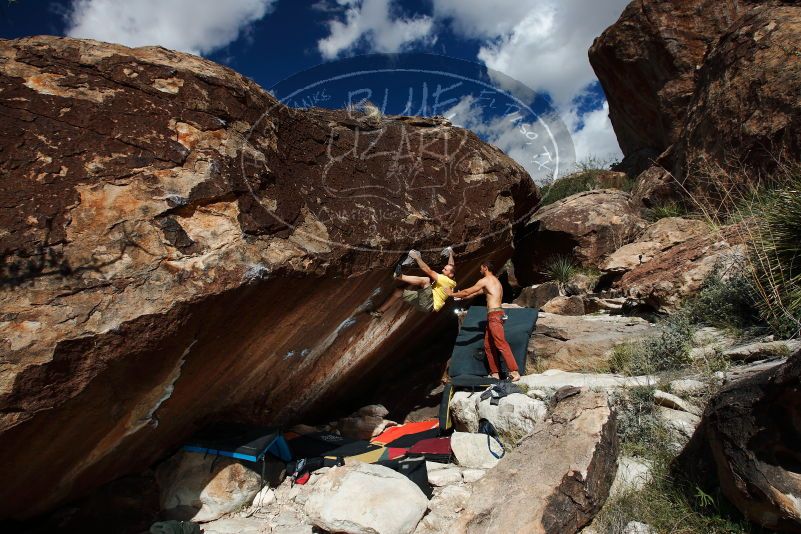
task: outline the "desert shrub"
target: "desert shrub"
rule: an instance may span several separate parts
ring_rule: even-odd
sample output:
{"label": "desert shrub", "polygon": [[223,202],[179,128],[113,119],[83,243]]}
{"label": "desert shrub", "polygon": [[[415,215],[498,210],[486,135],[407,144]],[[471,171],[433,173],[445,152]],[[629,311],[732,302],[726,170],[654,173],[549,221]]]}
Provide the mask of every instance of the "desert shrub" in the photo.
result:
{"label": "desert shrub", "polygon": [[702,324],[728,330],[740,334],[759,329],[764,328],[764,323],[761,319],[757,305],[757,293],[752,279],[747,273],[743,266],[736,265],[730,270],[734,271],[728,277],[722,268],[717,268],[707,278],[696,295],[685,302],[684,310],[688,317],[693,323]]}
{"label": "desert shrub", "polygon": [[562,255],[552,256],[546,263],[544,274],[548,279],[553,280],[563,285],[569,282],[578,272],[578,268],[574,262],[570,257]]}
{"label": "desert shrub", "polygon": [[784,186],[759,198],[752,220],[756,226],[753,240],[749,241],[753,271],[759,297],[758,305],[763,318],[775,333],[783,337],[797,337],[801,331],[801,168],[794,167],[785,171],[789,174]]}
{"label": "desert shrub", "polygon": [[701,186],[684,190],[685,196],[714,229],[729,225],[750,249],[746,259],[746,273],[751,279],[756,295],[756,302],[761,318],[775,334],[781,337],[796,337],[801,335],[801,162],[787,163],[777,156],[771,172],[758,172],[733,162],[722,165],[707,164],[695,169],[694,175]]}
{"label": "desert shrub", "polygon": [[608,370],[613,373],[624,374],[629,375],[633,374],[631,370],[633,361],[636,355],[638,349],[637,344],[631,343],[624,343],[614,347],[608,361]]}
{"label": "desert shrub", "polygon": [[669,431],[658,416],[654,402],[654,387],[645,386],[630,389],[627,393],[618,395],[613,399],[618,413],[618,433],[623,454],[640,458],[648,462],[651,467],[651,480],[642,489],[625,493],[608,500],[593,523],[596,531],[612,534],[622,534],[628,522],[637,521],[647,523],[660,533],[697,534],[740,534],[759,531],[751,526],[727,503],[718,490],[712,495],[705,493],[696,486],[678,478],[671,468],[676,452],[672,447]]}
{"label": "desert shrub", "polygon": [[612,372],[634,376],[682,369],[688,367],[692,362],[690,351],[695,328],[686,313],[677,313],[662,320],[660,332],[648,336],[638,342],[629,343],[616,346],[611,353],[608,363],[608,370]]}
{"label": "desert shrub", "polygon": [[673,201],[669,201],[662,204],[656,205],[646,210],[645,211],[645,216],[649,221],[654,222],[664,218],[673,217],[682,217],[688,215],[688,210],[683,204]]}
{"label": "desert shrub", "polygon": [[652,372],[680,369],[687,366],[691,362],[690,353],[694,328],[686,314],[678,313],[671,316],[662,323],[663,328],[660,333],[645,338],[642,343],[642,349],[644,360],[639,368],[642,373],[650,368]]}
{"label": "desert shrub", "polygon": [[[555,180],[551,183],[542,187],[542,206],[546,205],[578,193],[600,188],[599,176],[608,171],[613,162],[596,157],[591,156],[576,163],[575,172]],[[624,182],[622,189],[628,192],[633,187],[634,181],[629,179]]]}

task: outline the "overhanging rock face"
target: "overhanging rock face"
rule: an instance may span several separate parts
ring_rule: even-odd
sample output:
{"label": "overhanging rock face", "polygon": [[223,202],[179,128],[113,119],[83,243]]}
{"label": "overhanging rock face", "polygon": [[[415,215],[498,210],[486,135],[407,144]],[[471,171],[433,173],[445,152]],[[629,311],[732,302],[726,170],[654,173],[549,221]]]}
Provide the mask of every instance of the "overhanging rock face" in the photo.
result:
{"label": "overhanging rock face", "polygon": [[457,277],[464,281],[481,257],[507,258],[513,223],[526,215],[537,202],[537,193],[525,171],[501,152],[442,119],[390,117],[315,109],[289,110],[250,80],[212,62],[159,48],[132,49],[92,41],[39,37],[0,43],[0,232],[3,252],[0,297],[0,469],[7,476],[0,517],[29,517],[120,475],[147,466],[209,417],[226,412],[261,422],[280,422],[305,414],[340,390],[352,387],[386,358],[400,358],[438,325],[405,308],[377,322],[360,313],[390,290],[389,268],[408,247],[433,250],[454,242],[463,259]]}

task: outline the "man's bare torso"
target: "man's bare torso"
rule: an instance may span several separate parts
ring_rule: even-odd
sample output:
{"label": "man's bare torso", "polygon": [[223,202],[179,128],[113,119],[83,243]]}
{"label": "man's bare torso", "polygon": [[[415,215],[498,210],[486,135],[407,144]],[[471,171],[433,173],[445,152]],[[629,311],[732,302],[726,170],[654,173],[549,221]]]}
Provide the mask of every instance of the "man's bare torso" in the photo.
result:
{"label": "man's bare torso", "polygon": [[486,297],[487,305],[487,309],[500,308],[501,306],[503,295],[503,289],[501,284],[497,277],[493,276],[488,276],[484,278],[483,291]]}

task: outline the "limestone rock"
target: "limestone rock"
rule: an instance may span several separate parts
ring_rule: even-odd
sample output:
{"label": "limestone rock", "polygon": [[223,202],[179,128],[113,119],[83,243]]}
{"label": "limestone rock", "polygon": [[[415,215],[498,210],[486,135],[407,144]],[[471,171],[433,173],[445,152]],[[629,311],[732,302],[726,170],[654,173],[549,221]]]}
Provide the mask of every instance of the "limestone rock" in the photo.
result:
{"label": "limestone rock", "polygon": [[709,227],[703,221],[676,217],[667,217],[659,220],[648,227],[641,237],[632,243],[625,245],[611,254],[599,268],[607,273],[622,274],[652,260],[656,255],[665,251],[671,247],[693,238],[708,235]]}
{"label": "limestone rock", "polygon": [[305,511],[315,526],[328,531],[352,534],[409,534],[413,532],[428,507],[428,500],[416,485],[404,476],[386,467],[371,464],[358,463],[332,469],[317,482],[305,505]]}
{"label": "limestone rock", "polygon": [[531,398],[525,394],[515,393],[500,399],[498,405],[492,405],[489,399],[478,402],[477,407],[479,419],[486,419],[493,424],[502,440],[507,444],[512,445],[535,430],[537,424],[545,419],[547,409],[544,402]]}
{"label": "limestone rock", "polygon": [[473,483],[481,479],[485,475],[487,471],[483,469],[474,469],[470,468],[462,470],[462,476],[465,483]]}
{"label": "limestone rock", "polygon": [[480,393],[459,391],[455,393],[450,403],[452,418],[457,429],[473,433],[478,432],[479,420],[483,418],[491,422],[498,432],[504,442],[512,444],[533,431],[536,424],[544,419],[547,409],[545,403],[524,394],[515,393],[499,399],[498,405],[492,405],[489,398],[482,401]]}
{"label": "limestone rock", "polygon": [[627,296],[640,301],[657,310],[668,311],[675,310],[687,296],[695,294],[709,275],[716,269],[720,269],[724,273],[733,271],[742,261],[745,251],[738,229],[734,227],[729,227],[717,232],[713,232],[693,238],[654,255],[651,261],[635,267],[614,284]]}
{"label": "limestone rock", "polygon": [[[361,313],[389,294],[395,251],[418,247],[431,259],[446,244],[458,247],[461,276],[468,280],[484,256],[505,262],[514,222],[535,207],[538,194],[524,168],[471,133],[438,118],[383,117],[377,122],[345,110],[288,109],[249,79],[206,59],[156,47],[135,49],[99,42],[51,36],[0,41],[1,174],[15,187],[0,187],[0,232],[3,236],[2,287],[0,329],[0,454],[5,459],[6,497],[0,503],[0,518],[32,516],[124,474],[144,470],[217,412],[233,412],[255,424],[280,424],[310,414],[371,383],[386,358],[405,359],[427,335],[440,336],[453,317],[430,317],[399,306],[377,322]],[[403,150],[409,167],[396,171],[398,149]],[[354,206],[351,190],[371,191]],[[435,191],[419,185],[424,183],[448,184]],[[66,446],[52,446],[55,433]]]}
{"label": "limestone rock", "polygon": [[523,288],[520,294],[514,303],[522,307],[541,308],[547,302],[560,295],[560,288],[558,283],[554,281],[548,281],[543,283]]}
{"label": "limestone rock", "polygon": [[701,410],[697,407],[675,395],[659,390],[655,390],[654,395],[654,401],[657,405],[676,410],[687,412],[697,416],[701,415]]}
{"label": "limestone rock", "polygon": [[781,357],[785,357],[801,348],[801,341],[797,340],[782,341],[757,342],[730,348],[723,351],[724,356],[734,361],[748,363],[760,360]]}
{"label": "limestone rock", "polygon": [[627,456],[621,456],[618,461],[618,467],[614,481],[610,490],[610,497],[618,497],[627,493],[640,491],[653,477],[651,471],[652,467],[649,461]]}
{"label": "limestone rock", "polygon": [[606,394],[599,392],[584,392],[558,403],[547,421],[515,449],[507,453],[498,465],[473,486],[472,493],[463,511],[450,531],[458,533],[527,533],[572,534],[590,522],[606,499],[614,477],[618,448],[615,413],[610,407]]}
{"label": "limestone rock", "polygon": [[651,376],[626,377],[612,374],[580,373],[567,372],[555,369],[551,369],[540,374],[534,374],[522,376],[520,382],[530,388],[555,390],[567,386],[575,386],[590,389],[609,390],[656,385],[659,378]]}
{"label": "limestone rock", "polygon": [[652,208],[656,206],[680,199],[681,197],[676,181],[672,174],[664,168],[657,166],[651,166],[636,177],[634,188],[631,193],[634,201],[636,204],[646,208]]}
{"label": "limestone rock", "polygon": [[578,296],[559,296],[552,299],[542,306],[542,311],[548,313],[563,315],[579,316],[585,314],[584,302],[582,298]]}
{"label": "limestone rock", "polygon": [[631,521],[623,528],[622,534],[656,534],[656,532],[653,528],[646,524],[641,522]]}
{"label": "limestone rock", "polygon": [[458,467],[450,467],[445,469],[436,470],[428,473],[428,480],[431,485],[438,487],[462,483],[462,475]]}
{"label": "limestone rock", "polygon": [[[793,52],[801,48],[801,9],[795,1],[783,6],[771,5],[767,2],[757,2],[757,6],[745,12],[727,30],[710,50],[697,75],[697,87],[673,156],[675,176],[686,177],[685,186],[691,191],[715,189],[721,196],[727,194],[734,183],[717,184],[698,179],[697,168],[713,162],[736,174],[744,168],[769,171],[775,167],[777,157],[786,161],[798,161],[801,153],[801,104],[797,97],[801,89],[801,57]],[[717,6],[710,6],[706,13],[722,12]]]}
{"label": "limestone rock", "polygon": [[440,489],[436,489],[434,496],[429,503],[429,512],[418,525],[415,534],[441,534],[449,531],[450,526],[464,507],[470,495],[470,490],[464,486],[447,486]]}
{"label": "limestone rock", "polygon": [[[652,160],[678,140],[686,114],[696,87],[696,71],[710,47],[744,10],[742,0],[689,0],[673,1],[655,0],[635,0],[628,5],[617,21],[595,40],[589,52],[590,62],[608,98],[610,118],[622,151],[627,160],[637,160],[630,170],[636,174],[649,167]],[[721,132],[716,132],[713,137],[718,140]]]}
{"label": "limestone rock", "polygon": [[801,480],[798,475],[798,437],[795,429],[801,428],[801,416],[798,409],[801,402],[798,385],[801,374],[801,352],[797,352],[788,359],[786,363],[751,375],[728,385],[711,398],[706,408],[701,425],[692,440],[679,459],[679,465],[689,473],[699,476],[699,482],[705,485],[714,480],[720,485],[723,495],[741,511],[748,520],[770,530],[792,533],[801,532],[801,511],[798,504],[798,497],[801,493]]}
{"label": "limestone rock", "polygon": [[696,396],[701,395],[708,390],[708,386],[704,382],[689,378],[681,379],[674,380],[669,383],[669,389],[677,395],[692,396]]}
{"label": "limestone rock", "polygon": [[179,452],[160,466],[157,471],[157,479],[160,490],[161,509],[175,518],[201,523],[211,521],[251,503],[261,488],[261,480],[259,474],[230,459],[188,452]]}
{"label": "limestone rock", "polygon": [[564,255],[573,258],[579,265],[596,268],[610,253],[637,238],[648,225],[639,215],[636,207],[629,194],[619,190],[605,189],[578,193],[543,207],[530,218],[522,232],[523,236],[516,245],[514,257],[515,273],[520,283],[529,284],[541,281],[541,273],[546,262],[553,256]]}
{"label": "limestone rock", "polygon": [[[203,534],[272,534],[274,531],[268,522],[263,519],[253,518],[230,517],[216,520],[203,525],[202,530]],[[311,534],[311,528],[308,526],[308,534]]]}
{"label": "limestone rock", "polygon": [[528,343],[528,367],[542,369],[558,369],[569,371],[597,369],[605,365],[614,347],[621,344],[640,340],[655,330],[654,325],[641,318],[616,315],[602,315],[568,316],[540,312],[535,330]]}
{"label": "limestone rock", "polygon": [[493,438],[489,438],[486,434],[460,432],[453,432],[451,439],[451,446],[456,463],[460,466],[465,468],[480,469],[489,469],[495,467],[499,460],[493,454],[499,455],[504,454],[501,445]]}
{"label": "limestone rock", "polygon": [[683,443],[690,439],[695,431],[701,420],[699,416],[682,410],[673,409],[663,406],[657,406],[657,414],[678,439],[678,443]]}

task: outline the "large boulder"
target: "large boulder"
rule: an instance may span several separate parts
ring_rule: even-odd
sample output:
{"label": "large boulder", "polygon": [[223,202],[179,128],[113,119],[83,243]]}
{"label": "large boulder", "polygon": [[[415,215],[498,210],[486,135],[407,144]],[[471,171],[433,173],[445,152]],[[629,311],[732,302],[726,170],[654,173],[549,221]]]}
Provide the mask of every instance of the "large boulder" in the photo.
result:
{"label": "large boulder", "polygon": [[[457,244],[461,277],[469,278],[483,255],[504,263],[514,223],[536,205],[537,190],[522,167],[469,132],[438,118],[376,117],[348,111],[290,109],[245,77],[205,59],[160,48],[135,48],[52,36],[0,41],[0,172],[9,186],[0,188],[0,231],[3,237],[0,337],[0,455],[6,483],[0,518],[31,516],[119,476],[149,466],[219,412],[258,424],[282,423],[323,407],[341,395],[352,395],[388,357],[401,361],[454,321],[451,313],[432,318],[398,305],[379,322],[362,313],[391,290],[391,269],[402,249],[419,248],[432,260],[445,244]],[[367,191],[354,206],[353,190]]]}
{"label": "large boulder", "polygon": [[618,450],[615,415],[605,393],[586,391],[559,402],[547,420],[515,449],[507,453],[494,469],[473,485],[473,491],[463,511],[449,531],[489,534],[498,533],[522,533],[573,534],[588,524],[606,500],[615,475]]}
{"label": "large boulder", "polygon": [[725,275],[733,274],[742,267],[745,250],[741,230],[736,227],[728,227],[718,231],[710,231],[654,254],[649,261],[636,266],[624,274],[614,285],[628,297],[639,301],[656,310],[669,311],[677,309],[685,298],[696,293],[710,274],[717,271]]}
{"label": "large boulder", "polygon": [[711,229],[706,223],[700,220],[675,217],[668,217],[659,220],[649,226],[637,240],[622,247],[611,254],[599,268],[610,275],[621,275],[651,260],[658,254],[676,245],[693,238],[707,235]]}
{"label": "large boulder", "polygon": [[801,393],[798,386],[801,379],[801,352],[797,352],[783,365],[752,375],[728,385],[710,399],[703,416],[701,424],[677,464],[705,485],[712,479],[716,480],[725,496],[751,521],[771,530],[793,533],[801,533],[801,508],[798,497],[801,493],[801,479],[797,470],[801,462],[801,452],[799,448],[801,423]]}
{"label": "large boulder", "polygon": [[582,266],[597,267],[608,254],[637,238],[648,224],[641,217],[629,194],[620,190],[606,189],[578,193],[541,208],[531,217],[521,233],[522,237],[518,241],[513,259],[517,278],[522,284],[528,285],[542,281],[542,271],[549,260],[558,255],[570,257]]}
{"label": "large boulder", "polygon": [[616,22],[595,40],[589,51],[590,62],[603,88],[609,102],[610,118],[624,156],[636,163],[630,170],[635,174],[647,169],[649,162],[678,140],[687,110],[696,87],[696,71],[710,47],[717,39],[744,11],[742,0],[634,0],[627,7]]}
{"label": "large boulder", "polygon": [[664,168],[655,165],[648,168],[637,176],[631,193],[634,201],[638,206],[650,208],[680,199],[680,188],[672,174]]}
{"label": "large boulder", "polygon": [[541,312],[538,318],[536,328],[529,341],[526,367],[530,370],[560,369],[566,371],[590,370],[604,368],[615,346],[640,340],[654,331],[655,326],[642,318],[617,315],[593,315],[575,316],[559,315]]}
{"label": "large boulder", "polygon": [[801,157],[801,103],[798,99],[801,85],[801,6],[783,6],[757,6],[740,18],[710,51],[698,75],[698,88],[673,157],[675,176],[687,177],[685,186],[691,191],[709,190],[711,186],[719,185],[722,195],[730,194],[734,183],[709,183],[708,177],[699,182],[696,177],[710,162],[723,166],[731,181],[744,167],[757,171],[772,171],[779,160],[798,161]]}
{"label": "large boulder", "polygon": [[169,517],[201,523],[215,520],[226,514],[236,511],[251,503],[261,488],[261,478],[259,474],[234,460],[190,452],[179,452],[159,466],[156,472],[156,479],[159,485],[161,510]]}
{"label": "large boulder", "polygon": [[405,476],[383,466],[361,463],[332,469],[317,481],[305,504],[305,512],[316,527],[326,531],[351,534],[411,534],[428,508],[428,500],[421,490]]}
{"label": "large boulder", "polygon": [[508,444],[514,444],[522,438],[533,432],[536,425],[546,417],[546,405],[541,401],[520,393],[516,393],[500,398],[497,404],[492,404],[490,397],[483,400],[479,394],[468,392],[455,392],[450,404],[456,428],[470,432],[478,432],[480,419],[487,419],[495,427],[503,441]]}
{"label": "large boulder", "polygon": [[669,171],[694,195],[705,193],[730,194],[738,179],[752,180],[741,170],[772,171],[778,160],[797,161],[801,152],[801,107],[796,97],[801,89],[801,57],[794,52],[801,46],[801,8],[793,0],[679,0],[633,0],[617,21],[595,40],[589,52],[590,60],[609,100],[610,118],[625,158],[622,168],[634,176],[649,168],[654,161]]}
{"label": "large boulder", "polygon": [[526,287],[522,289],[520,295],[515,299],[514,303],[522,307],[539,308],[552,299],[560,296],[560,287],[558,282],[554,281],[547,281],[547,282]]}

